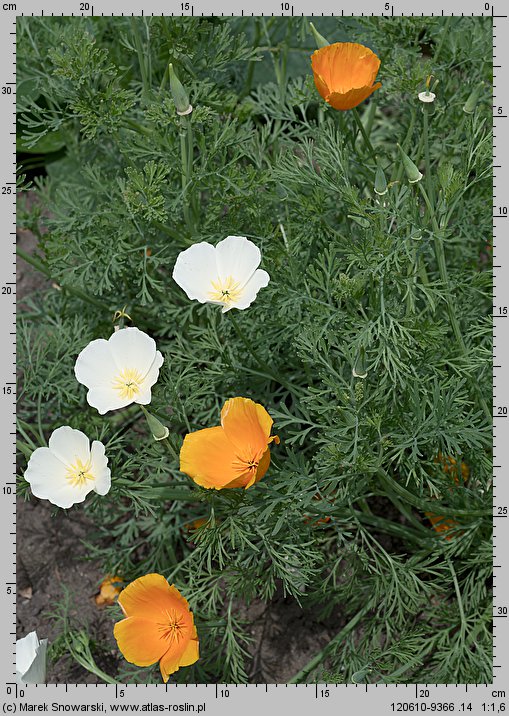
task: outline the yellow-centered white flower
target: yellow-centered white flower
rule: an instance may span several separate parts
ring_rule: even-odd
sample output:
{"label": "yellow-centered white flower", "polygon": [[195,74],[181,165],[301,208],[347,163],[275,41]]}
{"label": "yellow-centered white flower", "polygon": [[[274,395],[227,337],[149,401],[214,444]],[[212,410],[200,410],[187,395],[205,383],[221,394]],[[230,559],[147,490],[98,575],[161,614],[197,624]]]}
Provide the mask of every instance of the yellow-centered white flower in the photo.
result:
{"label": "yellow-centered white flower", "polygon": [[81,503],[92,490],[103,496],[109,491],[111,484],[111,477],[104,445],[99,441],[93,441],[91,446],[88,437],[82,432],[67,426],[62,426],[54,431],[50,437],[47,447],[39,447],[31,455],[24,477],[30,484],[33,495],[42,499],[46,499],[61,508],[68,508],[77,503]]}
{"label": "yellow-centered white flower", "polygon": [[26,636],[16,641],[16,682],[19,684],[32,684],[45,683],[46,675],[46,659],[47,639],[39,640],[35,631],[32,631]]}
{"label": "yellow-centered white flower", "polygon": [[268,286],[270,278],[267,272],[258,268],[261,261],[261,253],[256,245],[245,237],[237,236],[229,236],[214,246],[206,242],[195,244],[179,254],[173,272],[173,278],[191,300],[197,300],[201,303],[210,303],[221,305],[223,313],[235,308],[242,310],[248,307],[255,299],[260,288]]}
{"label": "yellow-centered white flower", "polygon": [[148,335],[136,328],[130,327],[115,331],[108,340],[102,339],[93,340],[79,354],[74,368],[76,379],[88,388],[87,402],[101,414],[135,403],[146,405],[151,402],[151,389],[158,379],[159,371],[164,359],[161,353],[157,350],[155,341]]}

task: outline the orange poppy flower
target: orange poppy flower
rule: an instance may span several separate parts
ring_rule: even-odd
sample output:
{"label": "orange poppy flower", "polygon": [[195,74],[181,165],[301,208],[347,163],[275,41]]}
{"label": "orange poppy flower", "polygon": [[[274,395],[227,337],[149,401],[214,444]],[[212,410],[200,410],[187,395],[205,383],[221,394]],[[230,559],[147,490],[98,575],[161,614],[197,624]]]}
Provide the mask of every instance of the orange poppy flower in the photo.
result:
{"label": "orange poppy flower", "polygon": [[[458,475],[457,460],[451,456],[444,455],[439,451],[435,459],[435,463],[441,464],[445,473],[453,476],[455,484],[459,485]],[[460,466],[461,475],[464,481],[467,481],[469,474],[469,468],[467,464],[461,461]]]}
{"label": "orange poppy flower", "polygon": [[381,86],[380,82],[374,84],[380,65],[380,60],[370,49],[360,44],[347,42],[342,42],[325,46],[315,51],[311,57],[311,61],[315,85],[319,93],[329,105],[338,110],[348,110],[354,108],[366,99]]}
{"label": "orange poppy flower", "polygon": [[[447,518],[443,516],[437,515],[431,512],[426,512],[425,515],[429,520],[435,531],[439,534],[446,533],[450,530],[458,526],[458,522],[452,518]],[[440,451],[434,461],[441,465],[445,473],[452,476],[456,485],[459,486],[458,471],[456,459],[451,456],[443,455]],[[461,461],[460,465],[461,477],[465,483],[469,476],[469,466],[465,463]],[[451,540],[453,535],[443,535],[447,542]]]}
{"label": "orange poppy flower", "polygon": [[119,594],[122,590],[122,587],[118,585],[123,581],[119,576],[107,576],[100,585],[100,591],[95,597],[96,606],[110,606],[114,604]]}
{"label": "orange poppy flower", "polygon": [[172,584],[171,587],[162,575],[154,573],[139,578],[130,584],[121,592],[118,601],[126,618],[114,625],[114,635],[120,650],[127,661],[138,666],[149,666],[159,661],[163,682],[167,682],[170,675],[183,666],[189,666],[199,659],[199,643],[192,613],[186,600]]}
{"label": "orange poppy flower", "polygon": [[197,431],[186,435],[180,453],[180,470],[188,475],[198,484],[206,488],[218,489],[240,487],[249,488],[264,476],[270,464],[270,451],[268,445],[273,441],[278,445],[279,437],[270,435],[273,422],[272,418],[262,406],[247,398],[237,397],[227,400],[221,411],[221,425]]}

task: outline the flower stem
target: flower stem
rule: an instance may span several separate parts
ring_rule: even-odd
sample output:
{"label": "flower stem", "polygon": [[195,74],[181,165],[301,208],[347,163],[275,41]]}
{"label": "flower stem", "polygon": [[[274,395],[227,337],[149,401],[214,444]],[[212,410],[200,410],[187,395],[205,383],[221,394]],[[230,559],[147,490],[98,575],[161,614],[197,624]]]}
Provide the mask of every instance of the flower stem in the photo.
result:
{"label": "flower stem", "polygon": [[193,137],[190,116],[184,115],[179,118],[181,123],[180,132],[181,164],[181,176],[183,200],[183,209],[185,222],[191,234],[194,234],[194,223],[193,214],[191,207],[193,202],[190,190],[193,162]]}
{"label": "flower stem", "polygon": [[370,610],[372,606],[371,600],[357,613],[333,639],[319,652],[296,674],[287,683],[294,684],[301,683],[315,668],[319,666],[331,651],[346,638],[346,637]]}
{"label": "flower stem", "polygon": [[423,107],[423,130],[424,140],[425,162],[426,166],[425,173],[426,184],[431,206],[434,208],[435,204],[433,185],[431,174],[431,163],[429,147],[429,112],[427,107]]}
{"label": "flower stem", "polygon": [[147,68],[146,59],[150,57],[150,53],[144,50],[139,31],[139,24],[140,18],[131,18],[131,25],[134,37],[134,38],[142,80],[143,90],[143,99],[148,99],[151,87]]}
{"label": "flower stem", "polygon": [[[435,215],[433,188],[431,174],[431,164],[429,148],[429,138],[428,111],[424,110],[423,134],[424,142],[426,183],[428,187],[428,192],[419,181],[419,187],[429,213],[434,235],[434,250],[441,281],[446,289],[446,305],[450,323],[457,343],[462,354],[466,355],[468,350],[462,335],[459,323],[452,300],[443,242],[442,233]],[[492,421],[492,413],[480,392],[477,384],[475,388],[482,409],[489,421]]]}
{"label": "flower stem", "polygon": [[469,517],[480,517],[492,514],[492,508],[477,510],[468,510],[453,508],[444,505],[437,501],[428,501],[413,494],[394,479],[380,466],[378,469],[378,473],[380,480],[386,489],[392,494],[394,494],[401,498],[405,503],[413,506],[422,511],[427,511],[446,516]]}
{"label": "flower stem", "polygon": [[460,633],[463,641],[467,631],[467,622],[464,610],[462,597],[457,577],[451,561],[448,557],[447,562],[453,581],[457,600],[461,623],[461,628]]}
{"label": "flower stem", "polygon": [[365,129],[357,109],[355,106],[352,110],[353,115],[362,136],[365,144],[371,155],[373,161],[376,161],[376,157],[375,152],[368,135]]}

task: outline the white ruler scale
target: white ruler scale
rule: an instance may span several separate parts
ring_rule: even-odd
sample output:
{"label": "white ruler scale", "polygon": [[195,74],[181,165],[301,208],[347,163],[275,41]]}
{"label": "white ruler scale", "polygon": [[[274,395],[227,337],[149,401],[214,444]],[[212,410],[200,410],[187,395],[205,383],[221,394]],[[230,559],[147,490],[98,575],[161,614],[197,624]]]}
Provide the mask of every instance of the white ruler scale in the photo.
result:
{"label": "white ruler scale", "polygon": [[[0,192],[3,239],[0,268],[0,326],[3,349],[0,353],[0,452],[3,462],[0,499],[2,580],[0,584],[0,690],[3,712],[76,710],[106,712],[162,711],[230,715],[288,711],[330,714],[411,712],[502,713],[509,709],[509,635],[509,486],[503,476],[509,466],[509,383],[504,372],[509,363],[509,282],[503,280],[505,268],[509,268],[509,247],[506,239],[509,216],[509,122],[509,23],[505,4],[467,0],[444,3],[428,0],[425,13],[416,12],[416,3],[324,0],[315,3],[260,0],[252,4],[227,0],[201,0],[193,1],[146,0],[142,9],[136,0],[82,2],[78,0],[20,0],[0,3],[0,35],[1,151]],[[16,20],[17,16],[108,16],[126,15],[253,16],[346,16],[375,15],[389,17],[419,15],[492,16],[493,28],[493,112],[494,134],[493,252],[494,260],[494,455],[494,651],[492,684],[404,685],[367,684],[237,685],[116,685],[59,684],[18,686],[15,682],[16,598],[15,421],[15,365],[16,345],[15,324],[16,190],[16,72]]]}

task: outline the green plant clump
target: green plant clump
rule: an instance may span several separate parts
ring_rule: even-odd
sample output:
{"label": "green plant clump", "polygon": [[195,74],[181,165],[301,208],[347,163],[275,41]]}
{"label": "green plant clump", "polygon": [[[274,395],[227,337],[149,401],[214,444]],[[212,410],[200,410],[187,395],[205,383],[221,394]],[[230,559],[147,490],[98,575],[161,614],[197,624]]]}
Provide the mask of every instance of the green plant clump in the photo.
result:
{"label": "green plant clump", "polygon": [[[28,497],[31,489],[23,477],[30,454],[63,424],[104,442],[113,480],[108,495],[93,494],[67,512],[68,521],[84,510],[96,526],[87,544],[88,556],[126,584],[153,571],[162,574],[190,601],[200,642],[200,660],[170,677],[179,682],[244,682],[255,680],[252,665],[256,651],[247,607],[258,604],[269,610],[277,597],[300,613],[293,639],[318,624],[332,625],[334,636],[305,654],[289,682],[474,683],[492,681],[491,304],[491,18],[472,17],[328,18],[316,25],[329,42],[358,41],[379,55],[381,88],[354,110],[335,111],[316,92],[309,58],[316,48],[308,18],[22,18],[18,18],[18,146],[22,173],[18,224],[38,236],[39,254],[19,253],[54,284],[23,299],[18,322],[20,494]],[[248,489],[205,490],[180,471],[178,455],[185,434],[217,425],[224,401],[235,396],[250,398],[268,410],[282,443],[271,445],[271,466],[263,479]],[[101,415],[90,404],[73,371],[77,356],[91,340],[110,337],[115,324],[136,327],[153,337],[165,360],[147,408],[169,431],[169,438],[155,442],[138,404]],[[171,276],[178,254],[200,241],[215,244],[229,235],[245,236],[259,247],[270,281],[247,310],[222,313],[219,306],[190,300]],[[75,633],[64,618],[61,646],[101,678],[85,628]],[[141,669],[120,659],[114,680],[160,683],[158,665]],[[176,112],[169,64],[192,105],[191,113]],[[427,89],[437,95],[431,104],[417,99]],[[112,627],[122,617],[116,606],[108,612]]]}

